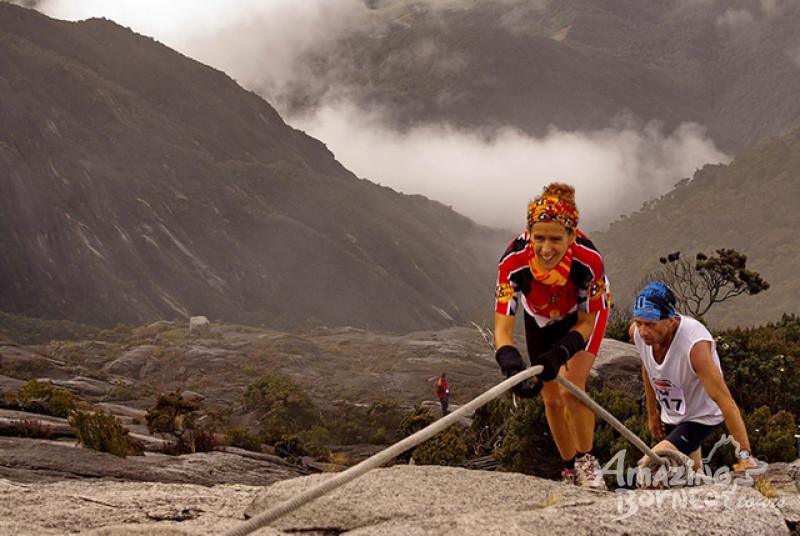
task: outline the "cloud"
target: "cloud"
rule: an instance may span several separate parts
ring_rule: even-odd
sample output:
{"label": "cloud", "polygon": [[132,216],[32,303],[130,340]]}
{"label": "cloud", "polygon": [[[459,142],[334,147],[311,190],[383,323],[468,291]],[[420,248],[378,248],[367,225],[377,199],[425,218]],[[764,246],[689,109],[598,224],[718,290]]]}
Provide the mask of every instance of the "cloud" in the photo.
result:
{"label": "cloud", "polygon": [[620,215],[637,210],[644,201],[668,192],[678,180],[693,174],[696,169],[709,162],[728,162],[730,157],[720,152],[706,136],[704,129],[695,124],[684,123],[668,134],[656,121],[642,126],[630,117],[620,117],[610,128],[586,133],[552,130],[542,138],[534,138],[512,128],[483,131],[460,130],[449,126],[417,126],[401,133],[386,127],[387,122],[380,110],[367,113],[345,102],[321,108],[310,116],[294,118],[291,123],[325,142],[343,164],[358,175],[407,193],[420,193],[449,205],[458,211],[482,223],[516,230],[522,226],[527,202],[546,184],[555,180],[571,183],[576,187],[579,207],[583,214],[584,228],[600,228]]}
{"label": "cloud", "polygon": [[[359,175],[407,193],[423,193],[483,223],[517,229],[521,225],[527,201],[552,179],[575,183],[586,225],[600,227],[622,214],[638,209],[642,202],[662,194],[705,163],[728,161],[698,125],[684,124],[669,133],[658,123],[642,124],[623,116],[608,128],[587,133],[552,130],[543,138],[534,138],[512,128],[465,131],[446,125],[413,126],[401,133],[388,126],[390,110],[358,110],[346,99],[347,88],[327,86],[330,77],[315,71],[306,58],[316,52],[325,58],[325,69],[349,69],[348,58],[330,59],[327,53],[342,36],[357,30],[376,36],[389,25],[417,10],[443,14],[448,9],[471,9],[478,0],[432,0],[428,2],[375,1],[383,9],[371,10],[359,0],[169,0],[43,0],[37,8],[52,17],[74,20],[103,16],[151,37],[191,57],[225,71],[245,87],[258,92],[284,113],[286,120],[325,142],[344,165]],[[442,76],[468,67],[466,59],[456,54],[441,54],[432,40],[421,40],[387,57],[383,69],[399,69],[409,63]],[[280,100],[293,94],[288,89],[299,83],[322,104],[306,115],[292,117]],[[551,0],[502,0],[510,14],[535,13]],[[729,10],[717,22],[727,28],[753,20],[748,10]],[[459,99],[458,94],[442,90],[437,99]],[[761,0],[769,7],[774,0]]]}
{"label": "cloud", "polygon": [[[470,10],[483,0],[202,0],[38,0],[38,9],[49,16],[66,20],[81,20],[92,17],[108,18],[139,33],[152,37],[192,58],[225,71],[245,87],[258,92],[278,107],[296,83],[307,85],[305,93],[321,97],[328,92],[326,76],[320,76],[306,60],[315,51],[325,56],[338,40],[355,32],[364,32],[369,35],[380,35],[392,24],[402,24],[416,14],[435,16],[454,10]],[[425,44],[416,44],[409,54],[423,55],[424,60],[437,63],[432,67],[440,72],[462,68],[464,63],[458,56],[447,59],[436,56],[430,41],[426,55]],[[511,13],[539,10],[553,0],[495,0]],[[348,69],[349,58],[326,58],[326,69]],[[368,9],[370,4],[381,9]]]}
{"label": "cloud", "polygon": [[748,27],[755,22],[753,15],[748,9],[728,9],[716,19],[715,23],[718,27],[734,31]]}
{"label": "cloud", "polygon": [[276,95],[290,82],[309,78],[298,59],[311,50],[323,50],[341,35],[354,28],[362,27],[368,23],[370,11],[358,0],[205,0],[201,2],[193,0],[79,0],[42,0],[37,8],[48,16],[66,20],[81,20],[92,17],[105,17],[142,34],[150,36],[191,57],[225,71],[247,87],[260,90],[269,97]]}

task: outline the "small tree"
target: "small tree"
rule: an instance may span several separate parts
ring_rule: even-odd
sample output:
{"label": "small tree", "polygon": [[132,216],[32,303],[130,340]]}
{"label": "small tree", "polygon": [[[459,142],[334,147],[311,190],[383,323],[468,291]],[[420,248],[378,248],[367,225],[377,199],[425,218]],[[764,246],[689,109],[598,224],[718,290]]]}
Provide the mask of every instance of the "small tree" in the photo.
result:
{"label": "small tree", "polygon": [[416,447],[413,452],[413,457],[416,463],[420,465],[444,465],[449,466],[462,464],[466,459],[468,449],[461,430],[455,426],[450,427]]}
{"label": "small tree", "polygon": [[183,398],[179,390],[168,394],[159,395],[155,406],[146,412],[145,418],[147,427],[150,432],[171,438],[173,442],[170,448],[176,455],[195,451],[194,438],[194,433],[196,426],[196,411],[200,409],[199,403]]}
{"label": "small tree", "polygon": [[794,436],[797,429],[794,416],[786,411],[778,411],[773,414],[768,406],[763,406],[754,412],[746,416],[746,424],[753,451],[761,459],[768,462],[791,462],[797,458],[797,449]]}
{"label": "small tree", "polygon": [[25,411],[44,414],[59,417],[68,417],[70,413],[77,408],[79,400],[77,396],[66,390],[47,383],[31,380],[20,389],[16,397],[21,408]]}
{"label": "small tree", "polygon": [[701,252],[697,253],[694,262],[682,256],[680,252],[675,252],[659,259],[662,267],[654,273],[648,274],[647,280],[659,279],[664,281],[673,291],[680,307],[693,316],[699,318],[703,317],[714,304],[724,302],[742,294],[754,295],[768,289],[770,285],[757,272],[746,269],[747,256],[733,249],[718,249],[715,256],[710,257]]}
{"label": "small tree", "polygon": [[272,443],[281,439],[282,436],[296,434],[320,424],[320,414],[307,393],[301,388],[282,376],[275,374],[267,374],[248,386],[242,398],[243,404],[246,411],[254,412],[261,423],[263,433],[265,440]]}
{"label": "small tree", "polygon": [[72,413],[69,419],[69,424],[81,444],[88,448],[101,452],[109,453],[119,457],[142,454],[143,450],[141,446],[129,436],[129,430],[123,426],[115,416],[107,413],[100,409],[93,409],[88,411],[79,410]]}
{"label": "small tree", "polygon": [[544,406],[541,396],[533,399],[517,399],[517,408],[513,408],[512,400],[508,396],[499,401],[500,406],[507,417],[507,423],[502,445],[495,450],[495,454],[505,469],[545,477],[556,478],[559,474],[562,467],[562,463],[549,429],[546,419]]}

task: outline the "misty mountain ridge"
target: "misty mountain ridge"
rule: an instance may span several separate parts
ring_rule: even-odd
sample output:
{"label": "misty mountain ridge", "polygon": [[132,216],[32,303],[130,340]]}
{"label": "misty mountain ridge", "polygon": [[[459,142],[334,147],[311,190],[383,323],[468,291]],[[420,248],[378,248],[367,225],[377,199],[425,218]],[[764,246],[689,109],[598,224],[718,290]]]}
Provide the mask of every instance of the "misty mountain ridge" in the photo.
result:
{"label": "misty mountain ridge", "polygon": [[728,326],[761,324],[779,319],[783,313],[798,313],[797,298],[800,294],[800,278],[797,271],[800,266],[800,218],[797,207],[800,196],[800,128],[737,157],[730,165],[707,165],[689,180],[681,181],[673,191],[647,204],[635,213],[612,224],[607,231],[593,234],[593,239],[604,254],[617,303],[628,308],[644,274],[660,267],[659,258],[676,251],[691,259],[700,251],[710,255],[720,248],[733,248],[747,255],[747,268],[759,272],[771,285],[767,291],[755,296],[742,296],[714,307],[708,316],[712,324]]}
{"label": "misty mountain ridge", "polygon": [[370,14],[342,32],[332,47],[328,42],[299,59],[308,76],[299,76],[282,91],[269,96],[292,116],[343,98],[364,109],[377,106],[390,112],[397,129],[428,123],[447,123],[466,128],[509,126],[541,138],[552,127],[571,132],[604,129],[623,111],[645,122],[657,119],[669,130],[686,121],[703,125],[722,150],[738,152],[800,125],[800,46],[795,39],[800,22],[800,4],[793,2],[758,2],[750,0],[731,2],[635,2],[628,0],[577,0],[530,2],[459,1],[442,2],[366,1]]}
{"label": "misty mountain ridge", "polygon": [[233,321],[284,327],[315,321],[397,331],[444,327],[489,313],[496,255],[509,237],[478,225],[438,203],[419,196],[408,196],[360,179],[341,166],[321,142],[287,126],[271,106],[223,74],[106,20],[93,19],[78,23],[61,22],[6,3],[0,3],[0,51],[4,67],[0,83],[0,183],[0,247],[4,253],[0,262],[0,310],[93,323],[138,322],[196,314]]}

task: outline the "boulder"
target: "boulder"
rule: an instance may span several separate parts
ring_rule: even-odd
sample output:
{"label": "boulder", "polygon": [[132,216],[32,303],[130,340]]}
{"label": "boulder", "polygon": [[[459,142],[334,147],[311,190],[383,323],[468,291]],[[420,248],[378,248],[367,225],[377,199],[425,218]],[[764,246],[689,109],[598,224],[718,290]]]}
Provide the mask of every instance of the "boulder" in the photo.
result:
{"label": "boulder", "polygon": [[644,395],[644,390],[641,373],[641,360],[637,350],[634,345],[610,339],[604,339],[601,343],[600,349],[587,382],[587,391],[599,391],[605,388],[621,390],[634,400],[640,400]]}
{"label": "boulder", "polygon": [[77,376],[68,380],[41,379],[38,381],[45,381],[51,383],[56,386],[70,391],[83,398],[89,399],[97,397],[102,397],[109,393],[114,388],[109,382],[81,376]]}
{"label": "boulder", "polygon": [[762,492],[768,495],[772,495],[774,499],[780,501],[780,509],[789,528],[793,530],[795,534],[800,533],[800,458],[792,463],[776,463],[770,464],[767,470],[761,477]]}
{"label": "boulder", "polygon": [[197,335],[207,334],[210,330],[210,322],[207,317],[203,316],[192,316],[189,321],[189,333]]}
{"label": "boulder", "polygon": [[19,390],[26,382],[15,378],[7,377],[9,376],[0,375],[0,393],[11,392],[15,392]]}
{"label": "boulder", "polygon": [[103,366],[102,371],[106,373],[133,379],[143,380],[150,367],[151,360],[160,347],[155,345],[141,345],[126,351]]}

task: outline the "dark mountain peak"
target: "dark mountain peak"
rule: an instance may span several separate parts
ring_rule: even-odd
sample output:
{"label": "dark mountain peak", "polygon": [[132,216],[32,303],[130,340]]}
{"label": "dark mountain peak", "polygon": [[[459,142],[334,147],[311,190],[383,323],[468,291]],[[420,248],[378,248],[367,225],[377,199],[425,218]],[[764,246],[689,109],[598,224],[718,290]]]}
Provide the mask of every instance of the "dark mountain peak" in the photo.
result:
{"label": "dark mountain peak", "polygon": [[104,323],[199,314],[242,322],[290,326],[311,318],[327,324],[350,324],[397,331],[458,323],[489,308],[494,247],[486,245],[491,233],[432,201],[402,195],[358,178],[341,166],[322,143],[286,125],[271,106],[223,74],[106,20],[64,23],[15,6],[0,4],[0,53],[4,67],[0,80],[0,239],[4,254],[0,262],[0,279],[11,282],[0,291],[0,310]]}

